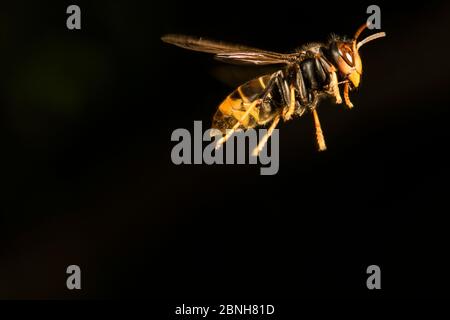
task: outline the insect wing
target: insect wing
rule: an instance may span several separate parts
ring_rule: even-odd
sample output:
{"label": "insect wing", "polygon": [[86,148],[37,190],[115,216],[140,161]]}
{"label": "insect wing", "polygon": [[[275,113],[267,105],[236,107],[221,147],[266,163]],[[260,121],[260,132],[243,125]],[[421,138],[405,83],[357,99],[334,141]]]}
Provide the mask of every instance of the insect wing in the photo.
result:
{"label": "insect wing", "polygon": [[238,64],[263,65],[278,64],[289,64],[299,56],[295,53],[291,54],[283,54],[240,45],[231,44],[224,42],[183,35],[176,35],[170,34],[160,38],[165,42],[190,50],[215,54],[216,59],[227,63]]}

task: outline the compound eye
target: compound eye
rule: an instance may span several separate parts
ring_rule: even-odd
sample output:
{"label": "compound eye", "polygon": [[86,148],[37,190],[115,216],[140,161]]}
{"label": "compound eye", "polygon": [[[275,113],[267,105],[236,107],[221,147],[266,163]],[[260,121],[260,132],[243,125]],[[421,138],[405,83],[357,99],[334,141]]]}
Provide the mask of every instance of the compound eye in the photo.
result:
{"label": "compound eye", "polygon": [[352,51],[349,47],[344,45],[339,48],[339,53],[340,55],[349,66],[354,66],[353,52]]}

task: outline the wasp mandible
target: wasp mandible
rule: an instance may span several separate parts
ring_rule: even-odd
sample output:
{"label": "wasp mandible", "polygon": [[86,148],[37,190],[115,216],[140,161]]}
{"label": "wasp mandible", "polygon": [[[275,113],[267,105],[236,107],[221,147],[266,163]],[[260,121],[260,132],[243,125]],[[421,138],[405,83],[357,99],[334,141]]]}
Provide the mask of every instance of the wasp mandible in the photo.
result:
{"label": "wasp mandible", "polygon": [[244,65],[280,65],[280,69],[276,72],[258,77],[243,84],[225,98],[218,108],[213,118],[212,127],[221,130],[225,135],[215,144],[218,148],[238,129],[247,129],[268,125],[269,129],[253,151],[253,155],[258,155],[281,119],[288,122],[294,115],[301,116],[308,110],[313,115],[319,151],[327,150],[317,111],[317,106],[320,99],[325,96],[333,96],[337,104],[341,104],[342,100],[339,85],[344,84],[343,95],[345,103],[349,108],[354,107],[349,97],[349,92],[359,86],[362,73],[362,63],[359,51],[362,46],[371,41],[386,36],[384,32],[373,34],[358,42],[358,38],[367,26],[367,22],[359,28],[352,39],[343,38],[333,35],[327,43],[316,43],[304,45],[298,50],[292,53],[284,54],[216,41],[182,35],[166,35],[162,37],[162,41],[187,49],[214,54],[216,59],[228,63]]}

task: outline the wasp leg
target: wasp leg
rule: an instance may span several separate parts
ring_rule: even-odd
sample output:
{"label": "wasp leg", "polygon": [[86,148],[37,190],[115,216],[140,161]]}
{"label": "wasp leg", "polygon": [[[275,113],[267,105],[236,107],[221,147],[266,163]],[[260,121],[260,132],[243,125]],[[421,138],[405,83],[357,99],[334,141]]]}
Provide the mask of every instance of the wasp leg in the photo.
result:
{"label": "wasp leg", "polygon": [[318,114],[316,109],[313,109],[313,113],[315,125],[316,133],[316,137],[319,149],[319,151],[324,151],[326,150],[326,146],[325,141],[321,127],[321,125],[319,119]]}
{"label": "wasp leg", "polygon": [[275,85],[278,84],[279,78],[281,78],[282,74],[282,72],[281,70],[277,72],[272,76],[267,85],[267,87],[265,87],[265,92],[262,97],[261,99],[264,101],[265,101],[267,97],[271,97],[271,93]]}
{"label": "wasp leg", "polygon": [[280,117],[278,114],[273,120],[273,121],[267,132],[263,137],[256,147],[254,149],[252,153],[253,156],[258,156],[266,144],[269,138],[272,134],[274,130],[278,124],[279,123]]}
{"label": "wasp leg", "polygon": [[288,106],[290,103],[290,90],[288,85],[285,79],[283,74],[281,74],[275,79],[276,83],[275,83],[281,97],[283,106]]}
{"label": "wasp leg", "polygon": [[336,100],[336,104],[341,104],[342,102],[342,98],[340,94],[338,83],[338,80],[336,72],[332,72],[331,74],[330,72],[331,80],[330,85],[333,91],[333,94]]}
{"label": "wasp leg", "polygon": [[233,129],[228,129],[226,134],[220,139],[218,141],[215,147],[216,150],[218,150],[233,134],[240,126],[242,121],[243,120],[249,115],[256,106],[262,102],[262,100],[260,99],[256,99],[258,100],[253,101],[247,110],[232,128]]}
{"label": "wasp leg", "polygon": [[349,95],[349,82],[346,82],[344,86],[344,97],[346,105],[350,108],[354,108],[352,107],[354,106],[350,100]]}
{"label": "wasp leg", "polygon": [[276,85],[279,91],[281,97],[283,101],[282,102],[284,107],[282,113],[284,121],[290,120],[295,110],[295,87],[292,85],[288,86],[287,82],[284,78],[283,73],[278,73],[276,80]]}
{"label": "wasp leg", "polygon": [[293,85],[291,83],[290,87],[289,104],[289,105],[284,108],[283,113],[283,120],[286,121],[290,120],[295,111],[296,102],[295,97],[295,89]]}
{"label": "wasp leg", "polygon": [[307,105],[308,103],[307,90],[300,67],[299,66],[297,70],[296,81],[296,87],[299,93],[300,99],[302,105]]}
{"label": "wasp leg", "polygon": [[335,98],[336,100],[336,104],[341,104],[342,102],[342,98],[340,94],[338,83],[337,72],[336,68],[332,65],[322,56],[320,56],[319,59],[322,65],[329,74],[330,78],[330,86],[331,92]]}

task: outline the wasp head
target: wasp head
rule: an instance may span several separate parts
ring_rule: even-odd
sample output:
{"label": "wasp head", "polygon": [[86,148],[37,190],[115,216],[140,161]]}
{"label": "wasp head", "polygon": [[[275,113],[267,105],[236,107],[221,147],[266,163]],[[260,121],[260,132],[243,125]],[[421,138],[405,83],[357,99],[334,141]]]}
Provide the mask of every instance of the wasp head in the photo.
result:
{"label": "wasp head", "polygon": [[359,49],[366,43],[386,35],[383,31],[372,35],[359,42],[357,41],[359,36],[367,26],[367,24],[365,24],[359,28],[355,34],[354,38],[351,40],[342,40],[336,39],[332,40],[329,47],[331,57],[338,69],[340,76],[345,80],[349,80],[355,89],[359,86],[362,73],[362,62],[359,53]]}

